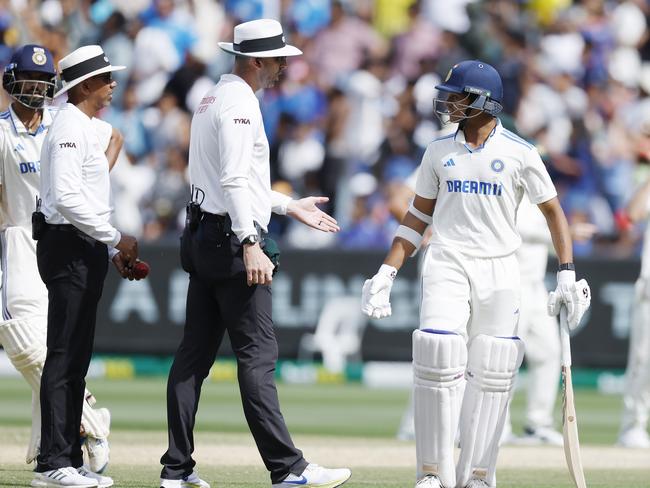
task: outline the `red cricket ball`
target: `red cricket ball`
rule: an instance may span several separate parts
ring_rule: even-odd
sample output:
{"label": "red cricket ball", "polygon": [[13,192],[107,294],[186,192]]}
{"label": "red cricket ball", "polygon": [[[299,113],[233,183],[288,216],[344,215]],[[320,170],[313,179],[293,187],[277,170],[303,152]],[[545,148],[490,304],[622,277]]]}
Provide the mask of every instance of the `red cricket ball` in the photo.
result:
{"label": "red cricket ball", "polygon": [[133,275],[136,280],[145,279],[148,275],[150,270],[150,266],[146,262],[142,261],[137,261],[133,268]]}

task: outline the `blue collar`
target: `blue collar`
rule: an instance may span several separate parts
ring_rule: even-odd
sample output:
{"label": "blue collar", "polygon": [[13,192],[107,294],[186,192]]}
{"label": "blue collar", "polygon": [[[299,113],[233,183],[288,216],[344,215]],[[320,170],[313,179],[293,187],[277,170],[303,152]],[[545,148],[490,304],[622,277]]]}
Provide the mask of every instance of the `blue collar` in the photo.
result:
{"label": "blue collar", "polygon": [[459,127],[454,135],[454,141],[459,143],[463,145],[470,153],[477,152],[481,151],[491,140],[495,135],[501,132],[502,126],[500,120],[496,118],[497,123],[488,136],[482,145],[476,148],[472,149],[466,142],[465,136],[463,131]]}

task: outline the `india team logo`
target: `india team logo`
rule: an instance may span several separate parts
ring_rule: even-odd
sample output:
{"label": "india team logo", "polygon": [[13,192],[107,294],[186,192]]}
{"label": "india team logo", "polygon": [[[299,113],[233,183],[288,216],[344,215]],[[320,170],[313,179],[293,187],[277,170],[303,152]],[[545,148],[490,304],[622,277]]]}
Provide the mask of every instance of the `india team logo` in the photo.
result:
{"label": "india team logo", "polygon": [[497,173],[498,173],[502,172],[505,166],[504,162],[498,159],[495,159],[490,163],[491,169]]}
{"label": "india team logo", "polygon": [[36,65],[41,66],[45,64],[47,60],[46,56],[43,49],[38,48],[34,48],[34,52],[32,56],[32,60]]}

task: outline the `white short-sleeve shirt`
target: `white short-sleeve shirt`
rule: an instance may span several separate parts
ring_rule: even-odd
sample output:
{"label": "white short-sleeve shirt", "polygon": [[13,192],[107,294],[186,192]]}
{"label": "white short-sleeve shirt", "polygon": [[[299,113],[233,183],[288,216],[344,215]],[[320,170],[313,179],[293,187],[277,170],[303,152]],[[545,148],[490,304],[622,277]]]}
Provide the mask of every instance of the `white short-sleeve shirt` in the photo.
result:
{"label": "white short-sleeve shirt", "polygon": [[554,198],[557,194],[549,175],[536,149],[531,144],[504,128],[499,121],[482,147],[471,149],[465,142],[464,133],[460,131],[434,141],[428,146],[422,161],[415,193],[424,198],[437,200],[433,216],[431,244],[450,247],[470,256],[487,258],[510,255],[519,247],[521,240],[516,227],[516,211],[525,191],[533,204],[539,204]]}

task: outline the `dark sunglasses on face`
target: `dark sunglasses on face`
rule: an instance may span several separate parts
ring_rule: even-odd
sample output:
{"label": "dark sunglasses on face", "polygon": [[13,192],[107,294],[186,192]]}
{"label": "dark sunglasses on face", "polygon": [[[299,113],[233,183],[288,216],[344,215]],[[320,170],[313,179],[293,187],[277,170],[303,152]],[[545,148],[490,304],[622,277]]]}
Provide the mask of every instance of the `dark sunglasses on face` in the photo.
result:
{"label": "dark sunglasses on face", "polygon": [[96,76],[95,78],[96,78],[102,81],[103,83],[108,84],[112,83],[113,80],[111,72],[107,72]]}

